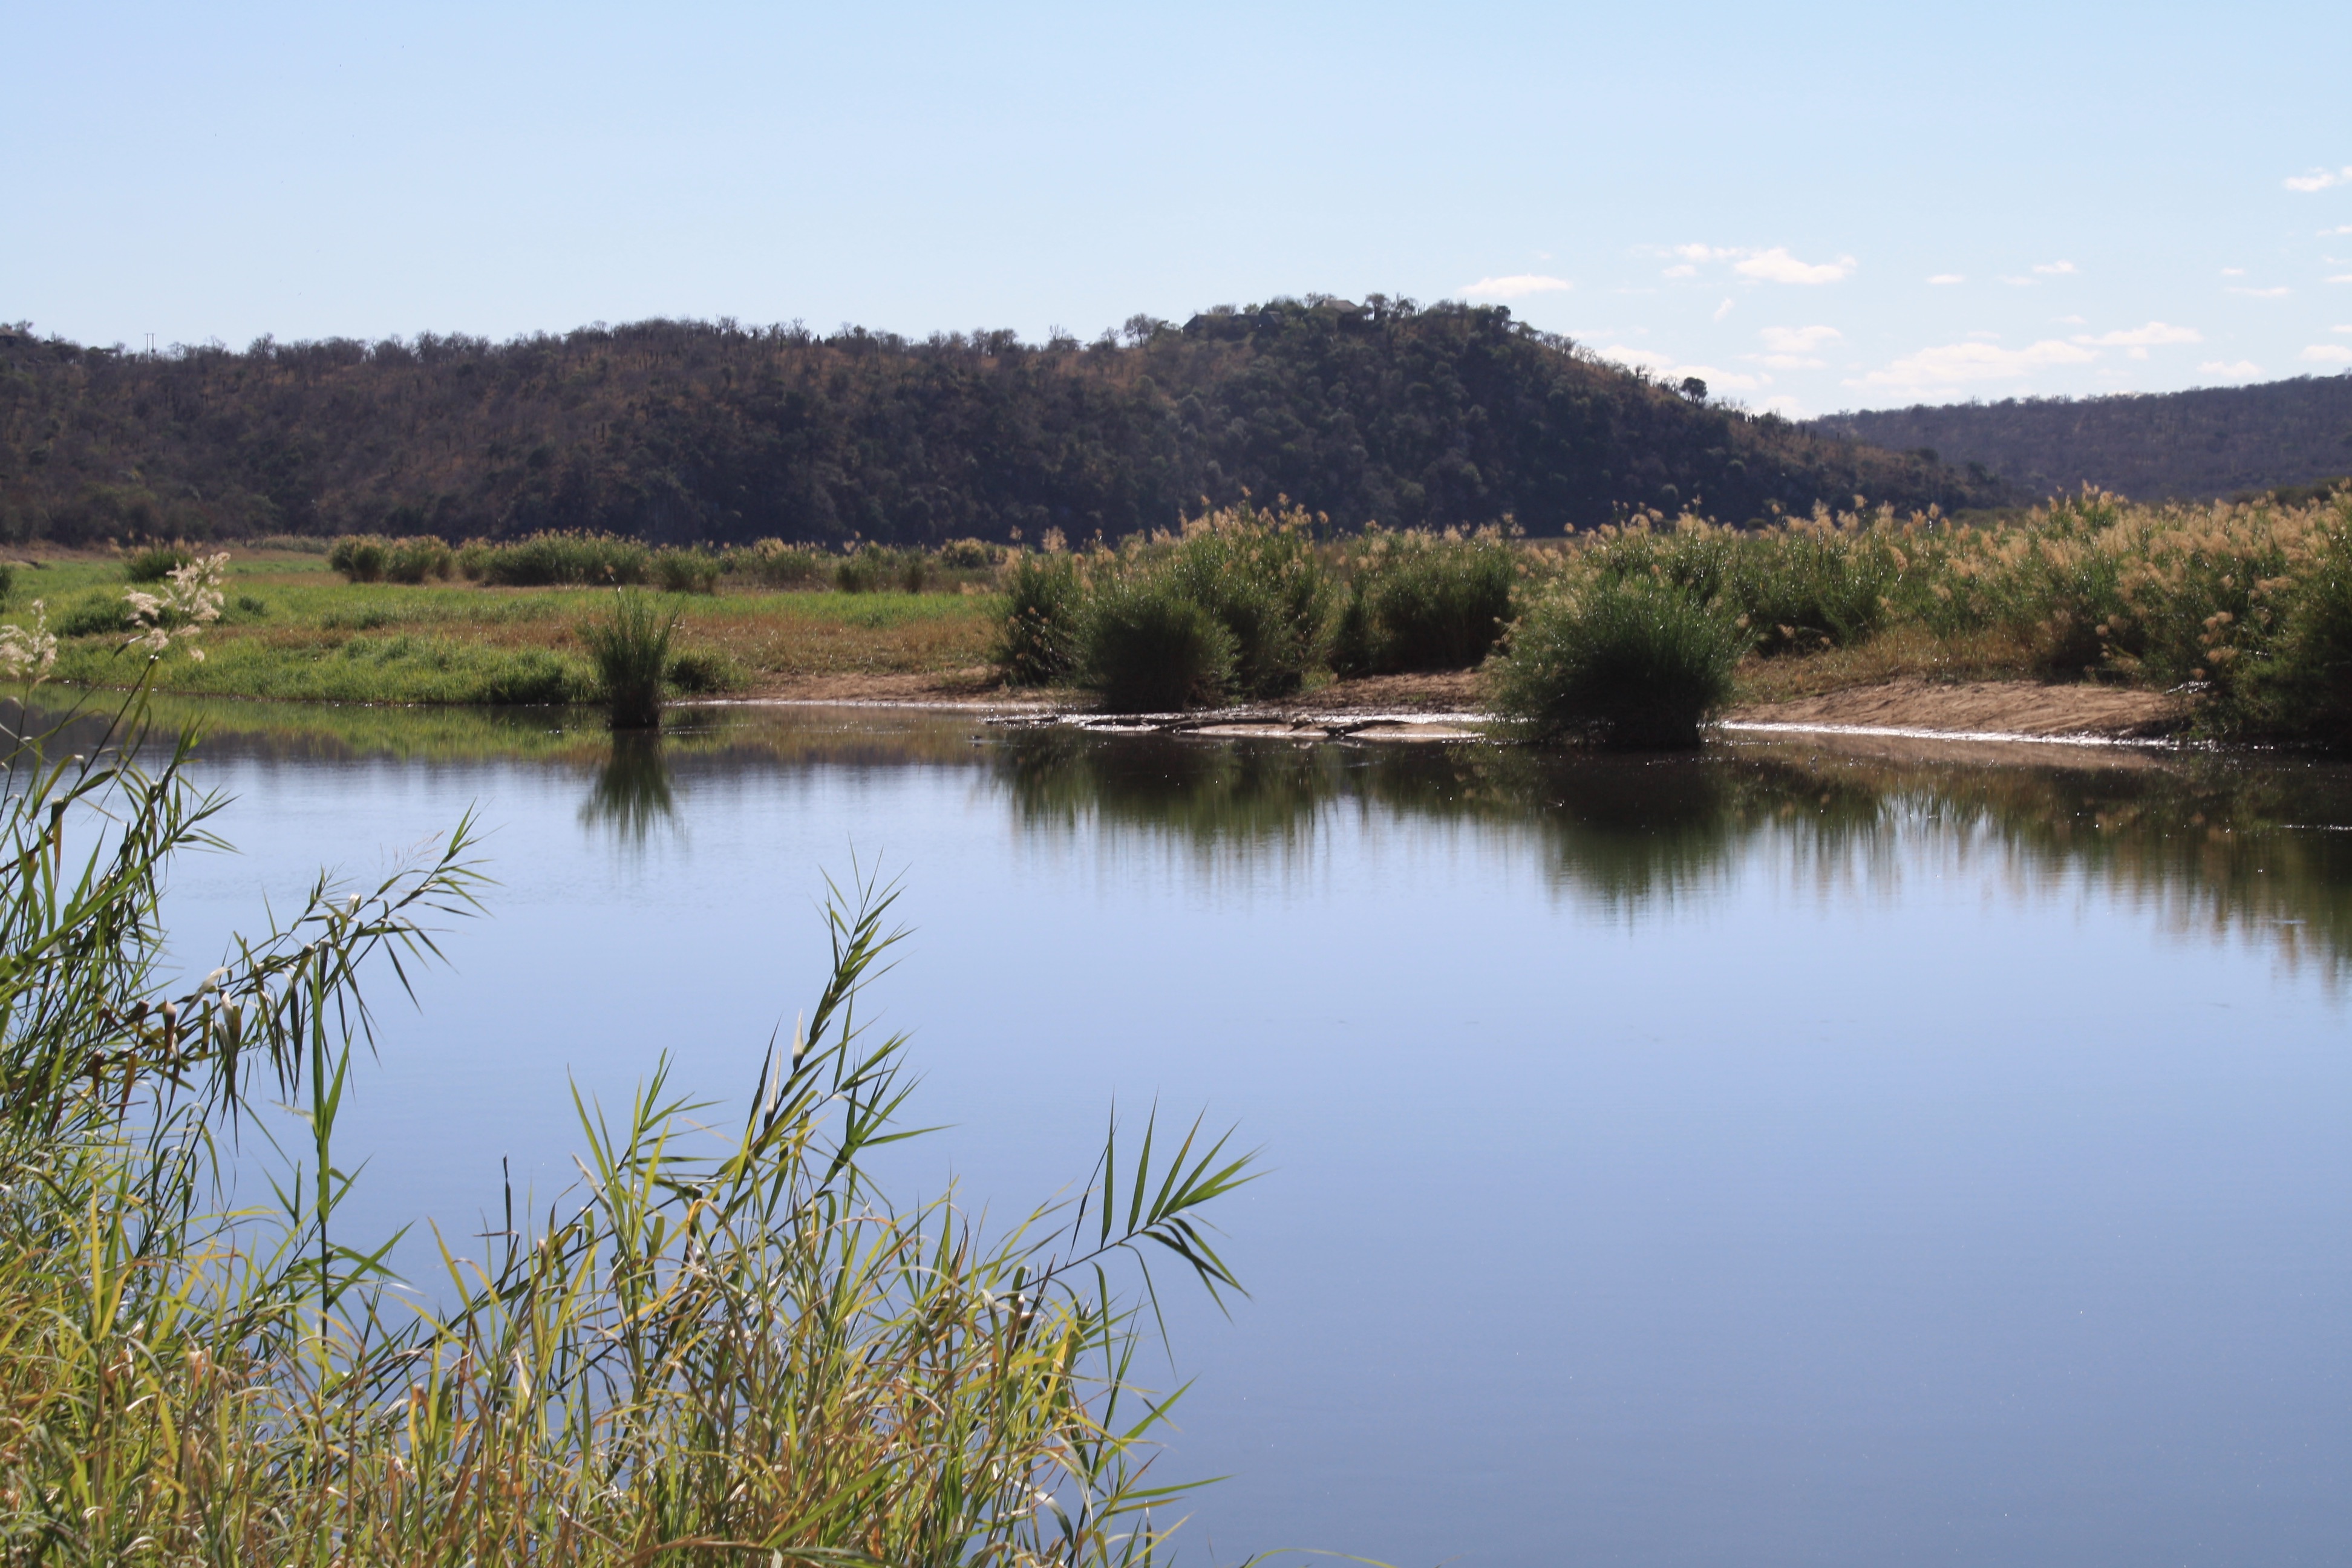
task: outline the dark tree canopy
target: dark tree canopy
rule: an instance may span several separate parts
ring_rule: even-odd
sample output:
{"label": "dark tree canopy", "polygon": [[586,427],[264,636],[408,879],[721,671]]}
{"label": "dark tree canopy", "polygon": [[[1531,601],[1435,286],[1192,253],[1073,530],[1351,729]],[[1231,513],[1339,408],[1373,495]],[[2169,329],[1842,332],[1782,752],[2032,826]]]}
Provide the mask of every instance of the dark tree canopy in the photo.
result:
{"label": "dark tree canopy", "polygon": [[1073,540],[1171,525],[1202,504],[1286,495],[1342,527],[1483,525],[1510,517],[1533,534],[1603,522],[1633,507],[1692,508],[1734,521],[1865,496],[1903,507],[1987,505],[2002,494],[1933,461],[1875,450],[1721,405],[1593,358],[1494,309],[1373,298],[1361,305],[1318,297],[1206,311],[1181,326],[1137,316],[1118,337],[1027,345],[1008,331],[942,335],[919,342],[852,328],[822,339],[801,328],[662,320],[494,342],[460,336],[200,347],[140,355],[0,328],[0,533],[18,541],[367,531],[491,537],[548,528],[607,530],[662,541],[1035,539],[1054,528]]}
{"label": "dark tree canopy", "polygon": [[1966,466],[2034,498],[2090,484],[2143,501],[2217,498],[2242,491],[2296,486],[2352,473],[2352,374],[2159,395],[2118,395],[2077,400],[2055,397],[1839,414],[1811,422],[1811,429],[1895,449],[1929,449],[1944,462]]}

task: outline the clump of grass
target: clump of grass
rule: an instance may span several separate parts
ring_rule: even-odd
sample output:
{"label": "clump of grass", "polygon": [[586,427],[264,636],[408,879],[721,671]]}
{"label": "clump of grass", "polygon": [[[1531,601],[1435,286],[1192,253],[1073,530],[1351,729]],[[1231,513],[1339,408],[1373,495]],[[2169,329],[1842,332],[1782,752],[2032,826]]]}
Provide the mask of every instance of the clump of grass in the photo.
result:
{"label": "clump of grass", "polygon": [[1013,561],[1004,576],[1005,612],[990,658],[1007,683],[1013,686],[1047,686],[1066,678],[1079,663],[1084,588],[1076,560],[1065,553],[1024,552]]}
{"label": "clump of grass", "polygon": [[1249,698],[1278,697],[1295,691],[1325,655],[1335,595],[1333,584],[1314,548],[1310,517],[1301,509],[1265,510],[1245,503],[1190,521],[1162,563],[1146,568],[1164,574],[1170,585],[1206,611],[1224,629],[1231,642],[1234,664],[1229,685]]}
{"label": "clump of grass", "polygon": [[741,550],[730,552],[724,559],[729,572],[743,574],[762,585],[774,588],[805,588],[819,585],[825,578],[826,558],[817,550],[788,544],[780,540],[765,538]]}
{"label": "clump of grass", "polygon": [[1167,572],[1117,574],[1088,595],[1081,620],[1078,669],[1086,682],[1097,689],[1104,705],[1114,711],[1157,712],[1212,704],[1220,700],[1233,681],[1236,656],[1232,633]]}
{"label": "clump of grass", "polygon": [[1652,579],[1600,577],[1533,606],[1511,630],[1506,651],[1490,668],[1489,698],[1496,710],[1546,738],[1581,738],[1617,749],[1679,749],[1698,745],[1702,722],[1729,701],[1734,667],[1747,647],[1747,635],[1724,605],[1707,604],[1686,589]]}
{"label": "clump of grass", "polygon": [[[905,1138],[904,1037],[877,1040],[858,1022],[860,988],[891,956],[890,893],[865,882],[829,905],[830,974],[803,1026],[770,1046],[746,1101],[730,1116],[678,1094],[664,1063],[619,1113],[582,1107],[582,1188],[495,1232],[479,1258],[448,1253],[431,1313],[383,1287],[384,1245],[352,1235],[339,1120],[362,1079],[369,1014],[358,978],[388,957],[405,973],[437,956],[431,927],[470,907],[479,882],[464,827],[415,869],[355,892],[320,881],[291,923],[247,942],[194,987],[165,989],[160,889],[175,851],[205,843],[212,804],[185,783],[186,737],[154,777],[135,769],[135,730],[110,746],[6,737],[16,789],[0,801],[0,850],[14,864],[67,869],[0,883],[0,962],[10,1025],[0,1042],[0,1363],[11,1419],[0,1528],[43,1563],[516,1562],[566,1568],[656,1563],[1006,1563],[1097,1568],[1160,1560],[1168,1533],[1149,1513],[1183,1494],[1144,1470],[1168,1408],[1132,1381],[1145,1326],[1135,1262],[1148,1247],[1217,1295],[1234,1283],[1209,1241],[1203,1210],[1249,1177],[1248,1162],[1201,1130],[1113,1129],[1076,1201],[985,1232],[957,1196],[896,1202],[866,1168],[870,1152]],[[262,1172],[277,1203],[265,1212],[210,1219],[212,1195],[239,1184],[226,1161],[268,1143],[287,1152]],[[269,1140],[229,1134],[268,1119]]]}
{"label": "clump of grass", "polygon": [[617,590],[610,616],[583,626],[579,635],[588,649],[614,731],[658,728],[666,692],[666,678],[679,616],[642,593]]}
{"label": "clump of grass", "polygon": [[16,570],[13,563],[0,563],[0,602],[4,602],[13,594],[16,584]]}
{"label": "clump of grass", "polygon": [[446,542],[431,535],[386,539],[377,535],[344,535],[335,539],[327,550],[328,565],[353,584],[383,582],[408,584],[419,584],[429,577],[446,580],[454,572],[455,555]]}
{"label": "clump of grass", "polygon": [[961,572],[984,572],[998,565],[1006,553],[1005,547],[975,539],[966,538],[948,542],[940,546],[936,553],[938,564],[943,569]]}
{"label": "clump of grass", "polygon": [[669,689],[690,695],[709,695],[741,689],[748,681],[740,665],[722,650],[704,647],[679,650],[671,655],[664,675]]}
{"label": "clump of grass", "polygon": [[196,559],[196,551],[184,541],[153,545],[136,552],[126,558],[123,570],[124,581],[135,584],[162,582],[173,573],[187,566]]}
{"label": "clump of grass", "polygon": [[457,566],[468,579],[497,586],[539,586],[562,584],[634,585],[646,582],[651,552],[642,542],[604,533],[572,531],[543,531],[508,542],[471,541],[457,552]]}
{"label": "clump of grass", "polygon": [[652,582],[665,592],[678,594],[714,594],[724,566],[719,556],[699,547],[688,549],[665,549],[655,552],[651,558]]}
{"label": "clump of grass", "polygon": [[911,594],[923,593],[931,574],[931,565],[919,550],[901,550],[867,542],[839,561],[834,570],[834,584],[840,593],[856,594],[895,590]]}
{"label": "clump of grass", "polygon": [[1372,530],[1354,555],[1352,578],[1333,638],[1332,666],[1345,675],[1475,668],[1493,648],[1509,617],[1517,566],[1511,545],[1498,530],[1436,534],[1419,531],[1393,533]]}

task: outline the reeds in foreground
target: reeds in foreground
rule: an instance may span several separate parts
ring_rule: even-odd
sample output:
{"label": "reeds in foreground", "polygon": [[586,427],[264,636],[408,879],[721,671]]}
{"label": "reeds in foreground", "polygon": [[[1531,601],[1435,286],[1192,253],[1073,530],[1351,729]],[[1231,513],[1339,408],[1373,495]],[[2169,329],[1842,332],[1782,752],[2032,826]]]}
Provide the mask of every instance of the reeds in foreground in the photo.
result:
{"label": "reeds in foreground", "polygon": [[[369,1017],[358,977],[372,957],[412,967],[436,955],[426,921],[465,909],[477,884],[463,826],[435,858],[362,893],[319,883],[293,924],[248,943],[192,989],[158,991],[158,888],[173,852],[206,841],[211,809],[184,782],[187,742],[151,777],[117,744],[55,761],[39,738],[10,737],[0,847],[25,873],[0,886],[0,1556],[41,1564],[1125,1564],[1155,1561],[1181,1489],[1146,1475],[1170,1404],[1135,1381],[1151,1290],[1146,1250],[1217,1293],[1234,1283],[1208,1240],[1201,1209],[1249,1175],[1220,1140],[1145,1127],[1131,1143],[1115,1127],[1082,1194],[1005,1230],[987,1230],[950,1194],[906,1205],[873,1185],[866,1155],[903,1137],[902,1038],[873,1041],[855,1021],[860,987],[888,960],[890,892],[859,882],[830,905],[831,975],[802,1027],[772,1044],[747,1103],[727,1119],[676,1091],[663,1065],[619,1113],[582,1102],[583,1185],[541,1206],[514,1201],[478,1259],[442,1247],[437,1306],[419,1309],[386,1287],[387,1243],[347,1235],[348,1159],[334,1145]],[[269,1118],[287,1106],[268,1213],[212,1216],[236,1127]]]}
{"label": "reeds in foreground", "polygon": [[580,633],[593,663],[614,730],[657,729],[666,695],[666,678],[679,616],[643,593],[615,589],[613,613],[608,618],[583,626]]}

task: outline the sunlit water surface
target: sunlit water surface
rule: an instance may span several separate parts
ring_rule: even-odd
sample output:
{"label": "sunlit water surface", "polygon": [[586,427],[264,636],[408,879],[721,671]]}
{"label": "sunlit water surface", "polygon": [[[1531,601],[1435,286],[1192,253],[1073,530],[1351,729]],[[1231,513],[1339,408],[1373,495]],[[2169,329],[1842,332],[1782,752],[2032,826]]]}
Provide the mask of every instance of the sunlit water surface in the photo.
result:
{"label": "sunlit water surface", "polygon": [[810,1001],[821,975],[820,874],[877,866],[902,879],[910,941],[873,998],[915,1041],[921,1120],[950,1124],[903,1162],[902,1182],[1016,1211],[1084,1174],[1113,1102],[1235,1123],[1271,1170],[1220,1215],[1247,1298],[1226,1319],[1192,1297],[1171,1298],[1172,1381],[1193,1379],[1166,1472],[1215,1476],[1183,1531],[1193,1562],[1306,1545],[1406,1564],[2333,1564],[2352,1556],[2352,1084],[2344,994],[2352,917],[2352,779],[2324,767],[2049,751],[2023,763],[1730,744],[1695,759],[1563,760],[1519,751],[1005,735],[962,717],[812,710],[738,713],[618,755],[593,730],[418,714],[290,716],[223,708],[198,774],[236,799],[217,824],[243,853],[184,861],[171,894],[181,960],[209,968],[226,933],[299,898],[320,865],[368,878],[473,811],[496,884],[408,1007],[383,987],[382,1054],[346,1126],[370,1155],[355,1232],[430,1216],[466,1237],[497,1205],[503,1163],[546,1199],[572,1179],[571,1086],[616,1102],[667,1052],[682,1082],[740,1096],[773,1028]]}

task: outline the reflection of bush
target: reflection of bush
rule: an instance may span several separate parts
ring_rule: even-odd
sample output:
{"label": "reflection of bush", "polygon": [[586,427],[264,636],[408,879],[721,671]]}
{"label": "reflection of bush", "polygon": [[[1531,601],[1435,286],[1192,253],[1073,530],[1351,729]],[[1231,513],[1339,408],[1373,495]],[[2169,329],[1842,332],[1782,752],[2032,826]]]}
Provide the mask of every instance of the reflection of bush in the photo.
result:
{"label": "reflection of bush", "polygon": [[662,739],[657,732],[644,731],[615,731],[609,755],[598,770],[589,795],[579,812],[584,825],[608,826],[623,838],[642,841],[653,826],[668,821],[676,815],[671,776],[662,752]]}

